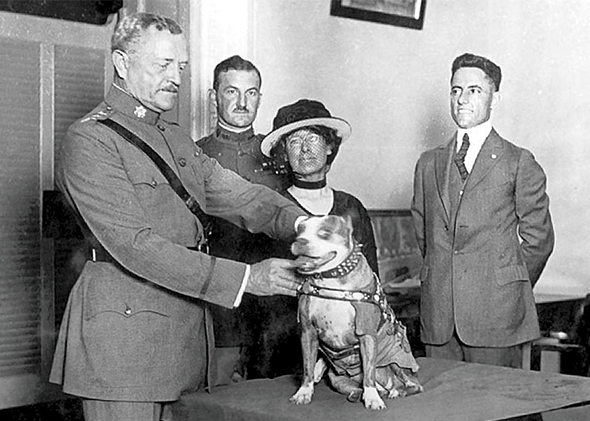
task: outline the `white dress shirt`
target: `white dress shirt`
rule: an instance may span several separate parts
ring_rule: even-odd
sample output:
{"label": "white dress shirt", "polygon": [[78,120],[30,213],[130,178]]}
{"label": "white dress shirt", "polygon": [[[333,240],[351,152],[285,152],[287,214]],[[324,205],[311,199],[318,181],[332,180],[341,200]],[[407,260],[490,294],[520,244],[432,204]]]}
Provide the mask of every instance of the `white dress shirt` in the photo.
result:
{"label": "white dress shirt", "polygon": [[465,166],[469,173],[471,173],[473,166],[482,146],[492,129],[492,122],[489,120],[479,125],[468,129],[463,129],[459,128],[457,134],[457,152],[460,148],[464,134],[467,133],[469,137],[469,147],[465,159]]}

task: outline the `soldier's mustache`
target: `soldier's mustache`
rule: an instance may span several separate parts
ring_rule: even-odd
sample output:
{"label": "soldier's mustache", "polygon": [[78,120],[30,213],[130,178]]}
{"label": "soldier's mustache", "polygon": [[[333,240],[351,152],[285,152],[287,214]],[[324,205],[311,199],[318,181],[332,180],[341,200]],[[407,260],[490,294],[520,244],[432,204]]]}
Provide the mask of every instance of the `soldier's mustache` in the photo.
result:
{"label": "soldier's mustache", "polygon": [[173,93],[178,93],[178,87],[174,85],[171,85],[164,87],[162,90]]}

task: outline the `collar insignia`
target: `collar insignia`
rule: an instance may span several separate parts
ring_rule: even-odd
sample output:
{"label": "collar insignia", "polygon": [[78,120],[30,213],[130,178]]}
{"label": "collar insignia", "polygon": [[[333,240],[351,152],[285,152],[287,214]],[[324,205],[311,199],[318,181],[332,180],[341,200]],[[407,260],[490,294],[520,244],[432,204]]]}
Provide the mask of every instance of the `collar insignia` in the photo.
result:
{"label": "collar insignia", "polygon": [[147,111],[145,107],[141,105],[137,106],[136,106],[134,111],[134,115],[139,118],[142,119],[146,116]]}

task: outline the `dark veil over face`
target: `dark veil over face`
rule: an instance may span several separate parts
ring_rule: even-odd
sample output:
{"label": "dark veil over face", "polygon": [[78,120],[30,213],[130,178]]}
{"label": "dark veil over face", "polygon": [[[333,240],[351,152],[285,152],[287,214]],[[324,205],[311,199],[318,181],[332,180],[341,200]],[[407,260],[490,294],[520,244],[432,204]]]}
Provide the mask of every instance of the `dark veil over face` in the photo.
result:
{"label": "dark veil over face", "polygon": [[337,154],[342,141],[342,138],[338,135],[336,130],[322,125],[315,125],[311,126],[301,127],[282,135],[279,140],[271,151],[271,157],[277,164],[285,167],[292,178],[293,174],[293,171],[289,163],[288,155],[286,145],[286,140],[294,133],[304,129],[321,136],[331,150],[331,154],[327,156],[326,166],[329,168],[334,160]]}

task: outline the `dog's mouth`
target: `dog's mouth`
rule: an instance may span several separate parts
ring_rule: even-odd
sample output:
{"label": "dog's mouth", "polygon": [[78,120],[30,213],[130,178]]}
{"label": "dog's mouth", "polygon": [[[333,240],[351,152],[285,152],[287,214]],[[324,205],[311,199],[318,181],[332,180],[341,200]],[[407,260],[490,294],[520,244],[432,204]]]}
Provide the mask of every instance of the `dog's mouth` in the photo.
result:
{"label": "dog's mouth", "polygon": [[337,255],[337,251],[332,251],[327,253],[322,256],[315,256],[301,255],[297,257],[295,261],[297,264],[297,272],[304,274],[308,274],[313,273],[334,259]]}

